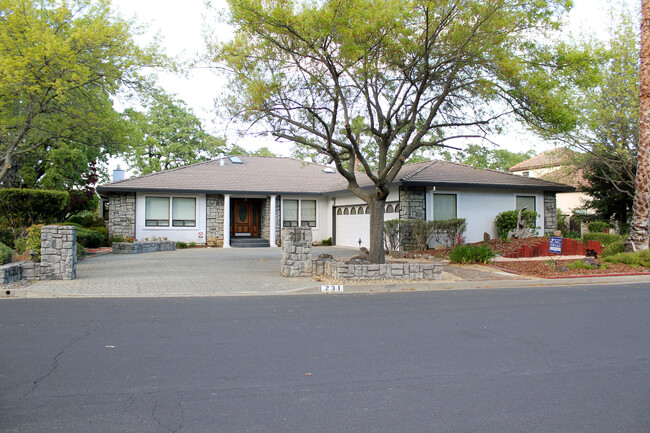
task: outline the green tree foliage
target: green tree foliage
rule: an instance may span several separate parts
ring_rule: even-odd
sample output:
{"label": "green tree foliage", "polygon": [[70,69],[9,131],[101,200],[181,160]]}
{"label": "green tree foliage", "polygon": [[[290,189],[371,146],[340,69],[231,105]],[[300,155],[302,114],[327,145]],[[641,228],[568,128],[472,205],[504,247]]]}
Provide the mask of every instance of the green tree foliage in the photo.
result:
{"label": "green tree foliage", "polygon": [[[229,0],[229,20],[235,29],[235,37],[229,42],[215,47],[214,57],[229,69],[229,93],[223,102],[232,116],[265,129],[279,139],[306,147],[333,161],[338,171],[348,182],[348,189],[370,206],[370,261],[383,263],[383,208],[390,186],[408,159],[420,149],[444,146],[452,140],[484,137],[503,116],[512,114],[533,127],[562,131],[574,126],[575,118],[565,99],[575,83],[566,84],[566,77],[574,77],[578,65],[581,72],[589,70],[586,56],[566,47],[550,48],[548,35],[559,28],[562,13],[572,2],[565,0],[504,2],[471,0],[361,0],[339,1]],[[362,188],[354,168],[357,162],[374,189]]]}
{"label": "green tree foliage", "polygon": [[136,89],[145,84],[138,74],[142,67],[162,64],[154,52],[155,47],[141,50],[133,41],[131,37],[139,31],[132,23],[112,14],[108,0],[0,0],[0,112],[0,185],[56,188],[63,189],[74,183],[79,184],[87,172],[89,162],[94,162],[103,155],[114,151],[119,142],[121,125],[110,98],[126,85]]}
{"label": "green tree foliage", "polygon": [[474,144],[470,144],[460,151],[453,153],[446,151],[441,152],[442,157],[447,160],[464,164],[470,165],[476,168],[497,170],[504,172],[508,172],[511,167],[534,156],[535,152],[532,149],[525,152],[511,152],[505,149],[491,149],[487,147]]}
{"label": "green tree foliage", "polygon": [[0,189],[0,218],[10,226],[14,231],[34,224],[52,222],[62,219],[68,207],[69,199],[69,193],[62,191],[34,190],[27,189]]}
{"label": "green tree foliage", "polygon": [[586,182],[583,189],[592,199],[586,204],[596,211],[597,218],[607,220],[614,218],[624,229],[627,225],[634,197],[639,134],[639,66],[638,23],[633,14],[623,11],[620,16],[612,18],[612,26],[609,39],[606,43],[594,42],[594,51],[598,53],[600,58],[599,67],[595,86],[583,93],[582,97],[578,98],[581,115],[578,129],[561,138],[582,153],[576,162],[577,166],[583,167],[583,174]]}
{"label": "green tree foliage", "polygon": [[165,93],[161,90],[156,90],[146,97],[145,105],[147,110],[143,113],[132,109],[127,109],[124,114],[131,124],[129,144],[122,153],[135,173],[139,175],[166,170],[210,159],[224,151],[224,141],[212,136],[204,131],[200,121],[186,105],[183,101]]}

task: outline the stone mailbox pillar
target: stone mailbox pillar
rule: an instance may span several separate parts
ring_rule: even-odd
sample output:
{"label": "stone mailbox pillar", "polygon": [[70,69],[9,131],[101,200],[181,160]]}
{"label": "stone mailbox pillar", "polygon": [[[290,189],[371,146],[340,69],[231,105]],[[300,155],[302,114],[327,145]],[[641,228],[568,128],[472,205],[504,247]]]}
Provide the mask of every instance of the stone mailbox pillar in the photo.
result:
{"label": "stone mailbox pillar", "polygon": [[311,252],[312,246],[312,233],[310,228],[305,227],[282,228],[282,246],[281,275],[287,277],[295,277],[312,276],[312,256]]}
{"label": "stone mailbox pillar", "polygon": [[41,228],[41,250],[40,279],[60,280],[61,279],[67,280],[76,278],[76,249],[77,228],[73,226],[64,226],[48,225]]}

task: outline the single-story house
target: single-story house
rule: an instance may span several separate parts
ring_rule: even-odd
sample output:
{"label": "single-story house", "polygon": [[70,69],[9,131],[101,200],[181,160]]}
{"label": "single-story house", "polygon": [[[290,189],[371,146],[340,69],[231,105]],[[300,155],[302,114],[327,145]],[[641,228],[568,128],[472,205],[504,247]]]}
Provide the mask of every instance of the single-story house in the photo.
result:
{"label": "single-story house", "polygon": [[[272,246],[279,245],[281,227],[312,227],[314,242],[332,238],[335,245],[352,246],[369,246],[369,210],[366,204],[347,190],[347,181],[331,167],[283,157],[239,156],[221,158],[165,171],[100,185],[96,189],[108,204],[108,228],[112,236],[132,237],[139,240],[159,238],[225,247],[236,246],[242,242],[255,241]],[[406,165],[392,186],[386,204],[385,219],[415,219],[440,220],[465,217],[467,224],[466,241],[471,242],[481,241],[486,231],[493,237],[497,235],[494,219],[499,212],[526,207],[539,213],[537,224],[544,231],[554,231],[556,227],[556,193],[574,190],[572,186],[490,170],[477,169],[461,164],[435,160]],[[361,186],[371,188],[371,180],[361,172],[356,174]]]}

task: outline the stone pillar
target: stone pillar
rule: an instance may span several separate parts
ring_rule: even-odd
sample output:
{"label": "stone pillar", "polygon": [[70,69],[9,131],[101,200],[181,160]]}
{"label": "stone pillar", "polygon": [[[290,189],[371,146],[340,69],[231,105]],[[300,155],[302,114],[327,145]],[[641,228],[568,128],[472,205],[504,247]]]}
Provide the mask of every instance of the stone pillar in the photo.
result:
{"label": "stone pillar", "polygon": [[556,192],[544,192],[544,234],[551,234],[557,230],[557,215]]}
{"label": "stone pillar", "polygon": [[117,236],[125,238],[131,237],[135,237],[136,205],[136,197],[135,193],[111,193],[109,196],[109,211],[108,228],[110,236]]}
{"label": "stone pillar", "polygon": [[230,241],[230,194],[224,194],[224,198],[223,229],[223,248],[231,248]]}
{"label": "stone pillar", "polygon": [[223,195],[207,194],[206,197],[206,242],[208,246],[219,247],[223,246],[222,227],[224,219],[223,215],[224,207],[224,199]]}
{"label": "stone pillar", "polygon": [[269,237],[270,247],[277,247],[276,236],[276,201],[277,195],[270,195],[270,205],[269,216],[270,226]]}
{"label": "stone pillar", "polygon": [[40,279],[45,280],[70,280],[76,278],[76,258],[77,248],[76,244],[77,232],[77,228],[73,226],[61,226],[51,225],[49,226],[43,226],[41,230],[41,252]]}
{"label": "stone pillar", "polygon": [[287,277],[295,277],[312,276],[312,256],[311,252],[312,246],[312,235],[311,228],[305,227],[291,227],[282,229],[282,243],[281,275]]}
{"label": "stone pillar", "polygon": [[[401,221],[416,220],[426,220],[426,192],[424,187],[400,187],[399,192],[400,203],[399,218]],[[404,227],[401,232],[400,241],[400,250],[411,250],[415,248],[415,241],[409,227]]]}

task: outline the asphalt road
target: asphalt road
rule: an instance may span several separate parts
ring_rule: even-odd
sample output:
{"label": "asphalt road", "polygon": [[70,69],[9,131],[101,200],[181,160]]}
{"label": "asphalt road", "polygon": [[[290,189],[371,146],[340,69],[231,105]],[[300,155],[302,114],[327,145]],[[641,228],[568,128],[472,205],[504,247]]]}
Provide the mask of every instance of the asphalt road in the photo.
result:
{"label": "asphalt road", "polygon": [[620,285],[381,294],[195,298],[3,300],[0,304],[0,432],[573,432],[650,432],[650,285]]}

